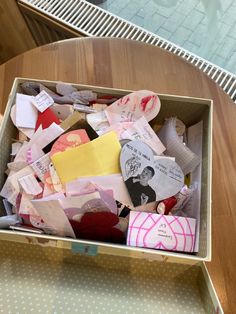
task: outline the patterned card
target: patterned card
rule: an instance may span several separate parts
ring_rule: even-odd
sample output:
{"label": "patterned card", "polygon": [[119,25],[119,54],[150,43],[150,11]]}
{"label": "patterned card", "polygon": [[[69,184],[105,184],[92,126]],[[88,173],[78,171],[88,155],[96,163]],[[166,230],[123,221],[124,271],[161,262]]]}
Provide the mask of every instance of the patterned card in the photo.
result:
{"label": "patterned card", "polygon": [[195,235],[196,219],[188,218],[186,217],[170,216],[141,212],[130,211],[130,215],[127,239],[127,245],[131,246],[165,250],[173,251],[192,252],[194,251]]}

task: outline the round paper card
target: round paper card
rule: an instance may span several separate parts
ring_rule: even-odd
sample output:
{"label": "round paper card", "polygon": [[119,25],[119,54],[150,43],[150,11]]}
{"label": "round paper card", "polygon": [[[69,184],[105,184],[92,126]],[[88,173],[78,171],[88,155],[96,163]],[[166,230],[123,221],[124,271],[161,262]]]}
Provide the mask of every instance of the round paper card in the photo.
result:
{"label": "round paper card", "polygon": [[71,148],[77,147],[90,141],[90,140],[85,130],[81,129],[79,130],[77,130],[71,131],[59,137],[57,141],[53,144],[50,154],[50,156],[52,156],[56,153],[65,151]]}
{"label": "round paper card", "polygon": [[154,160],[153,150],[147,145],[142,142],[137,140],[138,141],[131,141],[124,145],[121,151],[120,162],[123,178],[134,206],[140,206],[155,201],[162,200],[174,195],[180,191],[184,183],[184,176],[182,171],[178,164],[172,160],[164,156]]}

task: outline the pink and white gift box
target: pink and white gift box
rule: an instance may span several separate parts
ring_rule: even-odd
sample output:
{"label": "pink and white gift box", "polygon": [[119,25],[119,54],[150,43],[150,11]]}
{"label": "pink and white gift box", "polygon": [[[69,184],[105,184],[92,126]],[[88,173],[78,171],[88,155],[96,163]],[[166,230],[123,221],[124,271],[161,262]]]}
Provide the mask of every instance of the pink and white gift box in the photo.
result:
{"label": "pink and white gift box", "polygon": [[193,252],[194,248],[195,239],[196,219],[184,217],[162,215],[143,212],[130,211],[129,224],[127,238],[127,245],[129,246],[174,251],[189,252]]}

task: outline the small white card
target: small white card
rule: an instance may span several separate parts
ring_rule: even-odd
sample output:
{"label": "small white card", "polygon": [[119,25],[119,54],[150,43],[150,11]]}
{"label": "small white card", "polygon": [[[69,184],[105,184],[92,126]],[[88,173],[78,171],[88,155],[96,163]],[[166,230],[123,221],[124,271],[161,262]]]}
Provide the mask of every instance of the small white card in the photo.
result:
{"label": "small white card", "polygon": [[42,188],[35,177],[34,174],[30,174],[28,175],[18,179],[18,181],[21,186],[27,194],[33,195],[37,195],[41,193],[42,192]]}
{"label": "small white card", "polygon": [[32,103],[40,112],[44,112],[45,110],[54,104],[54,100],[53,99],[46,91],[42,90],[37,96],[33,97],[32,98]]}
{"label": "small white card", "polygon": [[33,169],[36,174],[40,180],[44,183],[45,179],[44,180],[44,175],[49,169],[49,165],[51,161],[49,156],[49,152],[48,154],[46,154],[31,164],[30,165]]}
{"label": "small white card", "polygon": [[37,110],[32,103],[32,96],[25,95],[23,94],[17,93],[16,96],[16,125],[17,127],[30,128],[35,128],[36,123],[38,115],[38,111]]}

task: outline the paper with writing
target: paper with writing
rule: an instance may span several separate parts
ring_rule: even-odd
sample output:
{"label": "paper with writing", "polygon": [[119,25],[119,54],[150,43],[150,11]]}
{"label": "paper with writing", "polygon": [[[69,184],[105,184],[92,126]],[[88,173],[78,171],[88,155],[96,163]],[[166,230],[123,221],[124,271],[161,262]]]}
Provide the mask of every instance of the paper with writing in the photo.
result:
{"label": "paper with writing", "polygon": [[[59,126],[55,123],[52,123],[48,128],[43,130],[40,128],[36,131],[34,135],[29,142],[22,146],[15,159],[15,161],[27,161],[27,155],[28,149],[30,149],[35,146],[36,146],[38,150],[41,150],[59,136],[65,131]],[[40,158],[42,155],[41,156],[37,156],[38,158],[35,157],[36,160]]]}
{"label": "paper with writing", "polygon": [[142,117],[136,121],[126,130],[121,134],[121,139],[140,140],[150,146],[157,155],[161,155],[165,150],[164,146],[149,124],[145,118],[146,117]]}
{"label": "paper with writing", "polygon": [[17,93],[16,96],[16,126],[18,127],[29,128],[33,128],[34,130],[36,123],[38,114],[37,109],[33,106],[32,101],[32,97],[24,94]]}
{"label": "paper with writing", "polygon": [[42,182],[45,182],[44,175],[49,169],[49,165],[51,161],[49,156],[49,152],[48,154],[46,154],[34,162],[30,164],[30,165],[33,169],[35,173]]}
{"label": "paper with writing", "polygon": [[152,202],[164,199],[173,195],[180,191],[184,183],[184,176],[179,166],[173,161],[167,158],[161,158],[154,160],[153,152],[149,146],[140,141],[130,141],[122,147],[120,158],[121,169],[124,180],[134,206],[136,207],[142,205]]}
{"label": "paper with writing", "polygon": [[118,122],[129,122],[137,120],[143,116],[149,121],[156,117],[160,109],[160,102],[159,98],[155,92],[144,90],[139,90],[141,91],[136,91],[121,98],[116,101],[105,109],[105,113],[109,122],[111,125]]}
{"label": "paper with writing", "polygon": [[115,173],[120,173],[119,160],[119,156],[121,147],[116,134],[114,132],[110,132],[88,143],[84,144],[80,146],[54,155],[51,158],[57,172],[62,183],[65,183],[81,177],[96,175],[107,175]]}
{"label": "paper with writing", "polygon": [[15,206],[17,197],[20,191],[20,187],[18,181],[18,179],[33,173],[33,171],[31,167],[27,166],[26,167],[8,177],[0,193],[1,196],[8,199],[9,202]]}
{"label": "paper with writing", "polygon": [[75,236],[74,232],[64,211],[64,210],[60,204],[59,200],[42,201],[40,200],[33,200],[31,201],[39,216],[41,216],[44,222],[55,230],[57,235],[62,236],[66,236],[70,237],[75,238]]}
{"label": "paper with writing", "polygon": [[137,247],[146,247],[156,249],[175,251],[189,252],[193,252],[195,239],[195,228],[196,220],[191,218],[163,215],[155,214],[151,213],[137,212],[134,211],[130,213],[128,232],[127,239],[127,245]]}
{"label": "paper with writing", "polygon": [[20,185],[24,190],[27,194],[33,195],[37,195],[41,193],[43,190],[42,188],[36,179],[34,174],[30,174],[28,175],[18,179],[18,181]]}
{"label": "paper with writing", "polygon": [[54,101],[50,95],[45,91],[43,90],[36,96],[32,96],[32,104],[41,112],[43,112],[48,108],[53,105]]}

